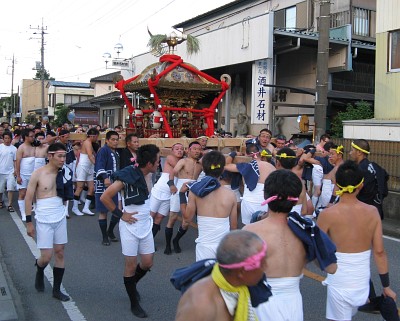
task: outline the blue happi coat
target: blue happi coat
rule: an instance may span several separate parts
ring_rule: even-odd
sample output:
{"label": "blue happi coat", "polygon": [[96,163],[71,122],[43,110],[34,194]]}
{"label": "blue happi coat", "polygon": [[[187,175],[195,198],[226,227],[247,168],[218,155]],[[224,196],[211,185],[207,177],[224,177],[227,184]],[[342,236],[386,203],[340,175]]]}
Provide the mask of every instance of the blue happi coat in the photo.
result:
{"label": "blue happi coat", "polygon": [[[107,213],[108,209],[101,203],[100,198],[106,188],[104,181],[107,178],[111,180],[111,175],[119,169],[119,157],[118,153],[111,150],[109,146],[105,145],[101,148],[100,148],[96,155],[95,170],[94,175],[96,206],[96,212],[100,212]],[[118,197],[116,194],[113,199],[113,200],[116,205],[118,204]]]}

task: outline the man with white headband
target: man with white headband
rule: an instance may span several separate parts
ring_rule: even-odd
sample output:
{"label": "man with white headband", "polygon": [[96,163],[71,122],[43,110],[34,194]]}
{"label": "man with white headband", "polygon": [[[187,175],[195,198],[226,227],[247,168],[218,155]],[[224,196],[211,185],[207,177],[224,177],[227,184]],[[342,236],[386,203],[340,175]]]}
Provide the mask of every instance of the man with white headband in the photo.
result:
{"label": "man with white headband", "polygon": [[264,275],[265,259],[267,247],[266,243],[255,234],[247,231],[237,230],[229,233],[222,239],[217,249],[217,259],[218,263],[214,265],[211,275],[201,279],[190,287],[184,294],[179,303],[175,320],[180,321],[188,320],[195,321],[212,321],[216,320],[220,321],[235,320],[257,320],[255,313],[251,304],[250,293],[248,287],[257,285]]}
{"label": "man with white headband", "polygon": [[[43,292],[45,287],[44,280],[44,270],[54,254],[55,260],[54,259],[53,276],[54,280],[53,287],[53,297],[64,302],[70,300],[69,296],[61,292],[60,288],[65,270],[64,255],[64,247],[68,240],[67,235],[67,230],[66,215],[63,202],[73,197],[72,182],[72,173],[67,167],[63,167],[66,157],[66,149],[64,145],[60,143],[56,143],[49,146],[47,155],[50,163],[34,171],[30,179],[26,194],[26,206],[25,204],[27,234],[33,238],[37,235],[37,246],[40,250],[40,257],[36,260],[36,264],[37,269],[35,281],[35,287],[38,292]],[[32,212],[31,203],[34,195],[36,195],[37,203],[35,212],[36,228],[36,233],[32,221],[31,210]]]}

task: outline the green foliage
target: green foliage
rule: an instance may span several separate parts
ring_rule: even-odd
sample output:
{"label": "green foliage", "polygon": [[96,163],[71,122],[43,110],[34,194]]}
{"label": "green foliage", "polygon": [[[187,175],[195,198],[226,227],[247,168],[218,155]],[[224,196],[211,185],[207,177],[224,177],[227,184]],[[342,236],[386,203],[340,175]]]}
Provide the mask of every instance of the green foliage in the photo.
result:
{"label": "green foliage", "polygon": [[191,35],[182,34],[181,38],[176,35],[174,44],[172,44],[170,37],[164,34],[158,34],[154,35],[148,30],[150,37],[147,45],[150,49],[151,54],[158,57],[163,55],[168,52],[168,46],[170,47],[175,46],[182,43],[182,42],[186,41],[186,47],[188,55],[196,54],[200,51],[200,47],[199,40],[195,37]]}
{"label": "green foliage", "polygon": [[37,121],[36,117],[34,113],[30,113],[28,114],[27,114],[24,121],[26,122],[24,123],[31,124],[35,125]]}
{"label": "green foliage", "polygon": [[191,35],[187,35],[187,49],[188,55],[190,55],[198,53],[200,51],[200,47],[199,40],[195,37]]}
{"label": "green foliage", "polygon": [[[50,76],[50,74],[45,68],[44,71],[44,78],[42,79],[47,80],[55,80],[55,78]],[[42,72],[42,71],[40,68],[39,71],[38,69],[34,78],[35,80],[39,80],[43,78],[41,78]]]}
{"label": "green foliage", "polygon": [[160,34],[152,35],[150,33],[150,37],[149,41],[147,45],[150,49],[151,53],[155,56],[159,57],[168,52],[168,48],[166,46],[167,35]]}
{"label": "green foliage", "polygon": [[370,119],[374,117],[374,112],[372,106],[367,102],[363,101],[355,102],[355,107],[351,104],[347,105],[346,111],[337,113],[337,116],[333,120],[331,129],[334,137],[341,138],[343,137],[343,121],[350,120],[355,120]]}
{"label": "green foliage", "polygon": [[61,103],[58,103],[55,107],[55,118],[53,124],[53,125],[57,126],[61,126],[65,123],[70,123],[67,116],[70,111],[68,107]]}

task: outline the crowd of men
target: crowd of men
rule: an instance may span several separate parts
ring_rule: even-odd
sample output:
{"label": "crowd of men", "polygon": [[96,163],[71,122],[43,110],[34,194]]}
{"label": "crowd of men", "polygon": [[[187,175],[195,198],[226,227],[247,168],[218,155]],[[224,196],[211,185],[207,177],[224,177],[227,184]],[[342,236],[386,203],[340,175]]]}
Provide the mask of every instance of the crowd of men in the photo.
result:
{"label": "crowd of men", "polygon": [[[44,292],[44,270],[54,254],[54,276],[53,297],[62,301],[70,300],[60,289],[64,271],[64,247],[67,242],[67,219],[72,216],[97,215],[102,245],[107,246],[120,241],[125,261],[123,280],[134,316],[146,318],[148,314],[142,309],[137,284],[153,266],[154,238],[160,230],[162,220],[168,216],[164,234],[166,255],[182,252],[180,241],[195,218],[199,232],[196,241],[196,262],[217,259],[211,275],[194,284],[183,296],[178,306],[176,320],[303,320],[302,298],[299,287],[303,269],[308,262],[317,258],[319,267],[328,273],[326,281],[328,295],[326,317],[330,320],[350,320],[359,307],[376,298],[370,279],[370,255],[374,257],[382,283],[384,299],[396,300],[396,294],[390,287],[387,257],[383,246],[381,217],[374,199],[377,192],[376,180],[370,171],[368,156],[370,151],[368,142],[362,139],[352,141],[349,161],[344,161],[344,148],[331,141],[329,135],[323,135],[317,145],[299,148],[280,134],[273,141],[271,130],[265,129],[247,141],[245,153],[233,151],[227,155],[207,147],[207,137],[199,137],[191,142],[186,150],[181,143],[174,144],[166,157],[161,160],[159,148],[153,144],[141,145],[135,133],[124,136],[126,148],[118,149],[122,127],[106,131],[104,147],[98,144],[100,129],[77,127],[75,132],[85,132],[86,140],[70,141],[71,127],[67,124],[53,132],[45,117],[38,125],[11,129],[7,122],[0,125],[0,208],[6,207],[9,212],[18,211],[27,228],[28,235],[36,238],[41,255],[36,261],[35,288]],[[314,249],[307,248],[298,230],[289,222],[299,222],[318,231],[319,241]],[[251,287],[265,281],[265,275],[272,294],[253,303]],[[18,190],[18,209],[13,209],[12,200],[14,190]],[[181,222],[174,238],[174,226],[180,215]],[[5,205],[2,196],[5,191],[9,194]],[[114,233],[118,224],[120,239]],[[35,213],[35,229],[31,214]]]}

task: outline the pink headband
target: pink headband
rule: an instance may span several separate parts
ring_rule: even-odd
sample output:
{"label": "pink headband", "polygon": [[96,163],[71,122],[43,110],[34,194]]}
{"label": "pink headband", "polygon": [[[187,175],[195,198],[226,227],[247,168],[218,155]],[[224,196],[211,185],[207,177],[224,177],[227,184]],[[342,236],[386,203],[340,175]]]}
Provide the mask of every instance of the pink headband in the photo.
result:
{"label": "pink headband", "polygon": [[249,154],[249,156],[255,159],[256,159],[258,154],[260,153],[258,152],[253,152]]}
{"label": "pink headband", "polygon": [[262,260],[263,260],[266,254],[267,246],[267,245],[263,240],[263,246],[261,251],[247,258],[243,261],[238,263],[228,264],[219,264],[220,267],[228,269],[237,269],[243,267],[245,271],[249,271],[254,270],[260,268]]}
{"label": "pink headband", "polygon": [[[263,202],[260,204],[263,206],[273,201],[278,200],[282,200],[282,198],[277,195],[273,196],[272,196],[267,199]],[[291,196],[287,197],[287,200],[290,201],[296,201],[296,202],[300,199],[297,197],[289,197]]]}

